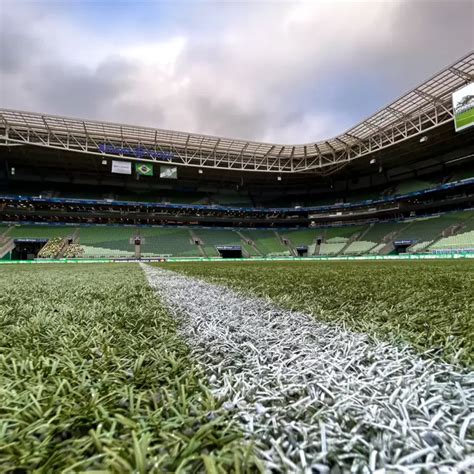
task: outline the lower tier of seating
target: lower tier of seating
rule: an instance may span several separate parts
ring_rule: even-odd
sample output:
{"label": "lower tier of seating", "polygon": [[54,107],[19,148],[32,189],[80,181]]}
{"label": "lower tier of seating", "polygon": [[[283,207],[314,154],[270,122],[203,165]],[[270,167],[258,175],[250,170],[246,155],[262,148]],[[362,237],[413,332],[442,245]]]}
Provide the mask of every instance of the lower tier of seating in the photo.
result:
{"label": "lower tier of seating", "polygon": [[213,229],[195,229],[194,234],[201,240],[205,254],[210,257],[220,255],[216,247],[223,246],[242,246],[240,236],[235,231],[224,229],[219,230]]}
{"label": "lower tier of seating", "polygon": [[372,248],[373,248],[378,245],[377,244],[373,242],[369,241],[361,240],[363,241],[355,241],[351,243],[347,246],[343,252],[344,254],[351,255],[360,255],[365,254],[370,252]]}
{"label": "lower tier of seating", "polygon": [[192,237],[188,228],[140,228],[140,237],[144,238],[141,247],[141,252],[143,256],[172,256],[195,257],[203,256],[198,246],[192,241]]}
{"label": "lower tier of seating", "polygon": [[240,233],[246,238],[252,241],[261,255],[265,255],[269,256],[276,255],[285,255],[290,253],[289,248],[283,244],[278,234],[274,230],[246,229]]}
{"label": "lower tier of seating", "polygon": [[[132,258],[139,252],[145,257],[159,256],[180,257],[220,257],[219,246],[241,247],[243,257],[297,255],[297,247],[308,247],[307,256],[364,255],[372,255],[394,253],[405,251],[413,253],[474,249],[474,210],[449,213],[429,218],[413,219],[397,222],[368,224],[360,226],[348,226],[290,229],[212,228],[188,227],[147,227],[94,225],[89,226],[17,225],[0,224],[2,238],[0,249],[7,249],[21,241],[36,240],[40,243],[49,241],[39,256],[48,258],[62,256],[92,258]],[[137,238],[140,245],[136,247]]]}
{"label": "lower tier of seating", "polygon": [[432,250],[449,250],[474,249],[474,230],[470,230],[472,231],[465,232],[455,235],[440,239],[439,241],[433,244],[430,248]]}
{"label": "lower tier of seating", "polygon": [[134,256],[134,252],[133,239],[137,233],[135,227],[101,226],[92,226],[88,227],[82,227],[78,229],[78,241],[83,251],[81,255],[85,258],[118,258],[120,257],[129,258]]}
{"label": "lower tier of seating", "polygon": [[345,242],[341,242],[339,243],[322,243],[320,249],[320,255],[336,255],[340,253],[343,249],[346,244]]}

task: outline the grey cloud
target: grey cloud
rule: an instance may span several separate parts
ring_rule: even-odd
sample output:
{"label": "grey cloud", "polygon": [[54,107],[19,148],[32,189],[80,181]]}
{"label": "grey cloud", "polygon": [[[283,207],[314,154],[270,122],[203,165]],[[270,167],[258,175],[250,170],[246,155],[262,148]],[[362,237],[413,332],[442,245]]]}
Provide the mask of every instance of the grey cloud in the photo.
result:
{"label": "grey cloud", "polygon": [[[44,104],[45,110],[66,115],[72,115],[92,118],[100,114],[118,100],[126,82],[118,72],[124,70],[103,63],[97,70],[90,70],[83,66],[71,67],[65,67],[61,64],[53,62],[46,62],[32,70],[24,84],[25,88],[35,95],[39,103]],[[110,74],[106,71],[110,68],[117,73]]]}
{"label": "grey cloud", "polygon": [[222,101],[215,100],[209,97],[197,97],[192,102],[191,109],[195,115],[197,123],[199,127],[196,132],[219,135],[238,137],[246,137],[249,139],[257,139],[262,137],[268,125],[269,117],[260,107],[256,107],[251,111],[244,111],[235,103],[228,101]]}
{"label": "grey cloud", "polygon": [[[331,135],[343,131],[390,102],[472,48],[472,21],[474,4],[470,1],[436,2],[403,2],[380,22],[364,26],[369,33],[362,37],[352,31],[335,31],[333,37],[320,38],[321,31],[326,25],[319,23],[317,18],[292,28],[286,40],[278,41],[274,25],[261,24],[262,34],[242,28],[240,41],[242,48],[234,52],[235,46],[224,39],[218,43],[208,38],[192,44],[180,60],[181,73],[191,70],[200,80],[200,90],[213,94],[215,77],[234,85],[236,91],[250,89],[257,91],[258,98],[254,107],[260,107],[268,118],[267,131],[281,129],[283,120],[288,120],[288,126],[293,128],[307,114],[312,112],[327,118],[326,122],[332,126]],[[265,57],[265,46],[274,41],[275,48],[283,48],[277,62],[273,53]],[[305,130],[305,141],[323,137],[318,130]],[[366,12],[367,4],[359,3],[361,19]],[[230,122],[227,128],[221,123],[228,135],[235,133]],[[343,6],[334,4],[334,16]],[[287,45],[296,39],[300,48]],[[228,26],[237,31],[240,25]],[[255,35],[249,39],[246,34]],[[360,20],[354,17],[356,23]]]}
{"label": "grey cloud", "polygon": [[13,31],[9,28],[9,25],[2,22],[0,25],[1,30],[0,35],[0,73],[11,74],[21,71],[22,67],[32,58],[42,53],[40,46],[34,40],[31,36],[23,32]]}
{"label": "grey cloud", "polygon": [[[209,6],[200,6],[200,28],[184,30],[188,42],[174,66],[174,73],[160,73],[158,78],[140,63],[141,58],[125,59],[112,44],[108,55],[93,63],[75,58],[73,50],[67,61],[56,55],[54,40],[37,32],[24,33],[24,19],[11,16],[8,27],[2,33],[0,101],[9,107],[132,123],[243,138],[282,141],[309,141],[342,132],[474,47],[472,28],[473,2],[452,0],[435,2],[415,1],[390,4],[389,14],[376,16],[373,24],[358,25],[370,11],[371,5],[360,3],[345,31],[332,31],[330,24],[332,16],[303,18],[304,22],[292,24],[285,31],[282,25],[292,11],[293,5],[260,5],[254,9],[247,3],[240,8],[212,10]],[[337,3],[333,6],[335,24],[346,6]],[[136,38],[121,35],[119,45],[132,44]],[[73,42],[76,49],[82,46],[79,38]],[[219,23],[216,31],[205,27]],[[176,86],[181,80],[187,80],[186,85]],[[142,74],[151,76],[143,81]]]}

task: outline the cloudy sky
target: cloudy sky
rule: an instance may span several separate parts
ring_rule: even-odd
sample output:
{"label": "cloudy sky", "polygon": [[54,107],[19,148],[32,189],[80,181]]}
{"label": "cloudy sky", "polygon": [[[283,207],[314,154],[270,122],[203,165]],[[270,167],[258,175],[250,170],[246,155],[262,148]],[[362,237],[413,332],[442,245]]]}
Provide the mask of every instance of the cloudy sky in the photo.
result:
{"label": "cloudy sky", "polygon": [[286,1],[218,1],[176,0],[167,2],[155,0],[0,0],[0,107],[42,112],[282,143],[299,143],[329,137],[352,126],[474,48],[474,0]]}

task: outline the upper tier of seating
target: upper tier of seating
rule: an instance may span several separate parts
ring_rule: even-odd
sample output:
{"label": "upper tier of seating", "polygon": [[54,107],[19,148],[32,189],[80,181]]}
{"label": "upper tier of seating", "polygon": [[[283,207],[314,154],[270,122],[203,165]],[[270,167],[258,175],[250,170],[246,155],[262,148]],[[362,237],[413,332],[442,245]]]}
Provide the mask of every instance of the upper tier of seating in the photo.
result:
{"label": "upper tier of seating", "polygon": [[474,178],[474,165],[467,163],[463,166],[451,169],[450,171],[424,177],[403,180],[378,186],[377,188],[351,189],[350,185],[348,190],[336,184],[334,190],[322,190],[318,193],[303,188],[300,195],[297,190],[284,190],[277,196],[256,190],[249,190],[230,188],[217,189],[185,188],[166,189],[159,185],[153,185],[148,188],[138,189],[129,189],[109,188],[100,193],[92,186],[85,186],[66,187],[58,183],[58,189],[43,189],[44,185],[35,184],[27,185],[11,185],[7,188],[0,190],[0,194],[31,196],[41,196],[45,198],[67,198],[135,202],[201,205],[215,205],[252,208],[252,207],[291,208],[298,206],[324,206],[345,203],[355,203],[394,197],[430,189],[443,184],[457,182],[470,178]]}
{"label": "upper tier of seating", "polygon": [[402,182],[398,184],[390,194],[395,195],[401,195],[424,190],[429,189],[439,183],[420,180],[408,180]]}

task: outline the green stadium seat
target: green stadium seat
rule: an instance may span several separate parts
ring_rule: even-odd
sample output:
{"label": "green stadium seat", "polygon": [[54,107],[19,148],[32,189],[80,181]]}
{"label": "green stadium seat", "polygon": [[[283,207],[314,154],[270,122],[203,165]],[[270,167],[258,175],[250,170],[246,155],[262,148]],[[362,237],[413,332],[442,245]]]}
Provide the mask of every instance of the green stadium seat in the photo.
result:
{"label": "green stadium seat", "polygon": [[360,255],[369,253],[371,249],[375,247],[377,245],[375,242],[363,240],[361,241],[355,241],[349,244],[349,246],[345,249],[343,253],[345,254],[354,255]]}
{"label": "green stadium seat", "polygon": [[302,246],[309,246],[314,243],[317,238],[323,236],[323,231],[320,229],[299,229],[297,230],[292,230],[280,231],[281,235],[289,239],[293,247]]}
{"label": "green stadium seat", "polygon": [[136,229],[132,227],[104,226],[92,226],[90,227],[81,227],[79,230],[79,242],[83,250],[83,257],[87,258],[116,257],[134,257],[134,246],[130,243],[130,239],[136,235]]}
{"label": "green stadium seat", "polygon": [[320,249],[320,255],[335,255],[339,253],[344,247],[346,244],[346,242],[342,242],[328,243],[326,242],[321,244]]}
{"label": "green stadium seat", "polygon": [[242,240],[237,232],[233,230],[221,229],[195,229],[194,233],[203,243],[204,250],[207,256],[218,256],[220,255],[216,247],[219,246],[240,246],[244,254],[246,253],[251,256],[258,255],[258,252],[251,246]]}
{"label": "green stadium seat", "polygon": [[248,238],[253,241],[258,249],[262,255],[266,256],[287,255],[290,253],[288,247],[284,245],[278,238],[274,231],[270,230],[264,230],[256,229],[254,230],[246,229],[241,232],[246,238]]}
{"label": "green stadium seat", "polygon": [[11,229],[8,236],[14,239],[26,238],[37,239],[51,239],[55,237],[63,237],[70,235],[74,233],[75,229],[74,227],[66,226],[54,226],[32,225],[17,225]]}
{"label": "green stadium seat", "polygon": [[140,235],[144,238],[144,242],[141,247],[142,256],[163,256],[186,257],[197,257],[202,256],[197,245],[191,242],[191,234],[187,228],[160,228],[146,227],[140,229]]}

